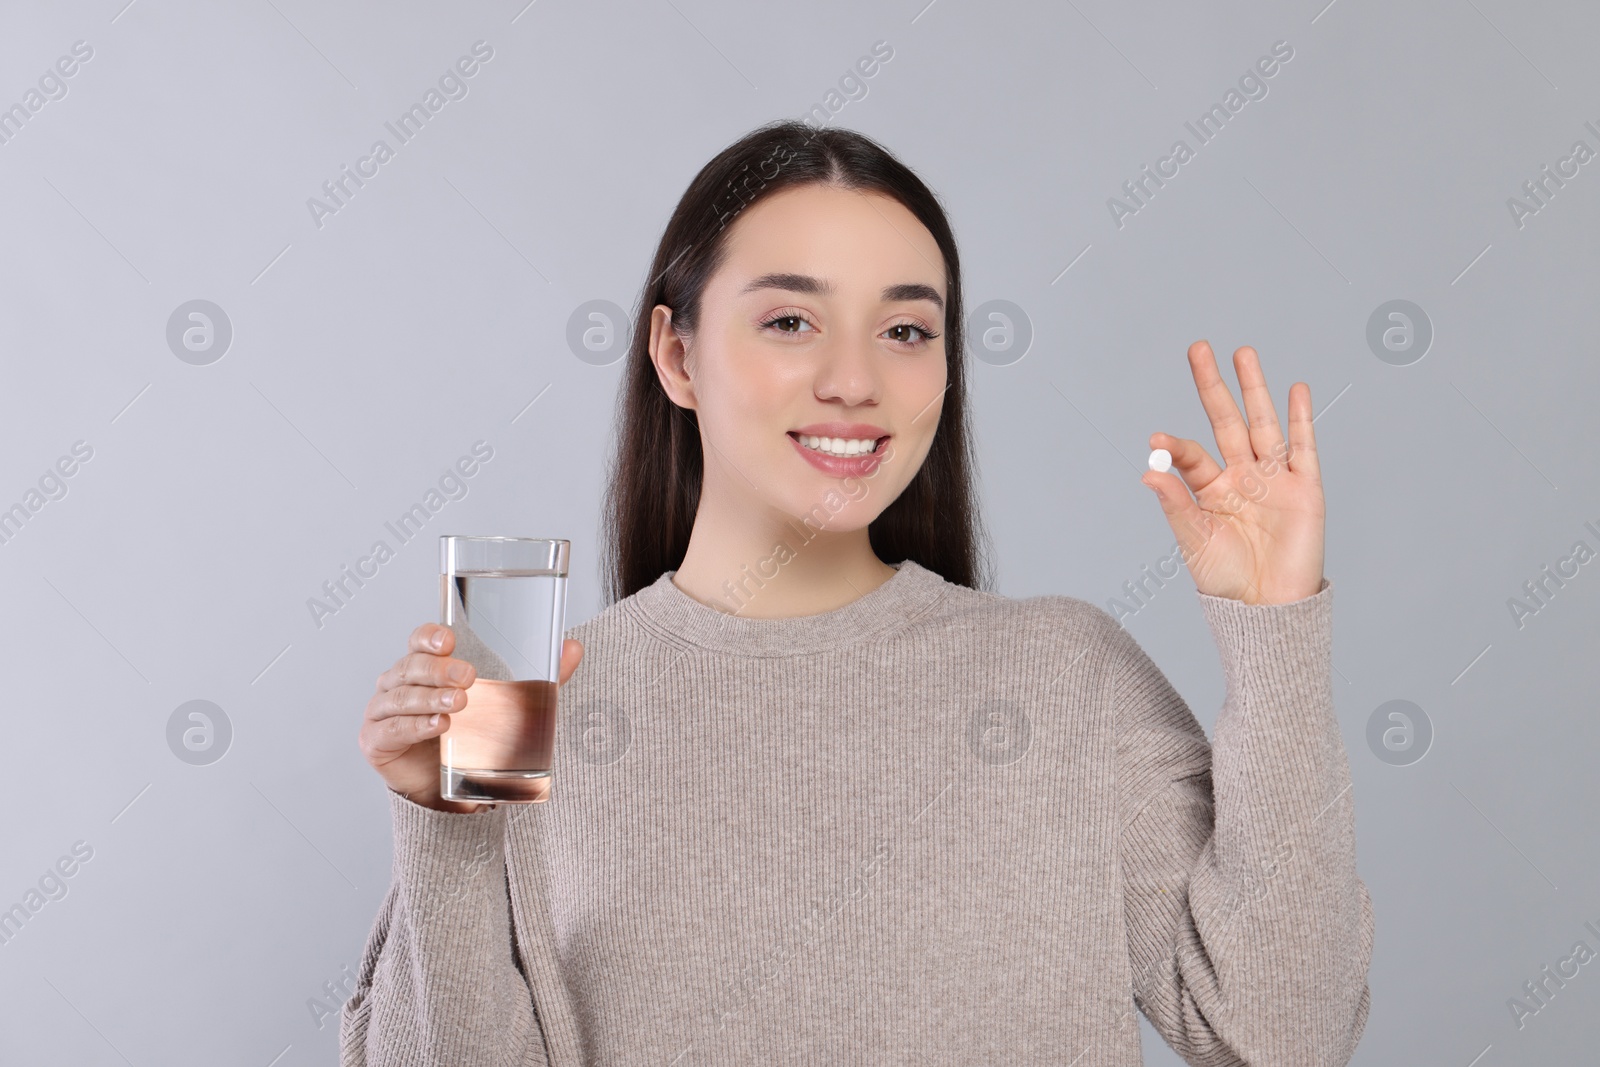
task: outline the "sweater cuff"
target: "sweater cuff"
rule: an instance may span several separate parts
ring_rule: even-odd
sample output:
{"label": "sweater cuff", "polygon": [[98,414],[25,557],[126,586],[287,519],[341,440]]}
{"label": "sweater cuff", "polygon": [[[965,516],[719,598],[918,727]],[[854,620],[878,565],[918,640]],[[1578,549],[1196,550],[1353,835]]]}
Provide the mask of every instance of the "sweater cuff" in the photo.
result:
{"label": "sweater cuff", "polygon": [[456,900],[477,879],[484,868],[502,860],[506,813],[503,805],[497,805],[488,812],[462,813],[445,812],[419,805],[391,789],[390,798],[393,839],[393,874],[397,883],[404,887],[413,907]]}
{"label": "sweater cuff", "polygon": [[1201,594],[1202,608],[1217,645],[1226,677],[1227,696],[1214,726],[1213,772],[1220,823],[1224,808],[1254,807],[1252,835],[1260,838],[1255,855],[1309,831],[1321,813],[1347,783],[1340,728],[1332,699],[1332,586],[1326,579],[1321,591],[1288,604],[1257,605]]}
{"label": "sweater cuff", "polygon": [[1273,699],[1306,692],[1307,684],[1329,683],[1332,669],[1332,582],[1325,577],[1318,593],[1286,604],[1249,604],[1238,600],[1197,592],[1202,611],[1219,650],[1228,688],[1253,704],[1258,696]]}

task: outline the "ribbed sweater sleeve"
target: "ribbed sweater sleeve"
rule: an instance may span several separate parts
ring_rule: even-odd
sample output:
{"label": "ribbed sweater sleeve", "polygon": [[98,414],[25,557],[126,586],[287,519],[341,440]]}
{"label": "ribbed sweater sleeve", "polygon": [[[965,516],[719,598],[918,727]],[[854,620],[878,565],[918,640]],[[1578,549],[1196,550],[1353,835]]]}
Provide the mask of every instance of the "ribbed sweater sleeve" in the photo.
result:
{"label": "ribbed sweater sleeve", "polygon": [[344,1067],[513,1067],[548,1063],[531,993],[515,946],[504,847],[507,814],[504,806],[470,815],[427,809],[390,790],[393,849],[392,882],[364,949],[356,991],[343,1008],[340,1030],[340,1064]]}
{"label": "ribbed sweater sleeve", "polygon": [[1135,1002],[1163,1038],[1191,1065],[1343,1065],[1349,1062],[1367,1020],[1374,918],[1370,898],[1357,874],[1349,767],[1333,705],[1331,677],[1332,584],[1325,580],[1319,593],[1285,605],[1255,605],[1198,594],[1223,663],[1227,691],[1210,743],[1186,704],[1132,637],[1118,625],[1111,636],[1115,701],[1117,705],[1120,851]]}

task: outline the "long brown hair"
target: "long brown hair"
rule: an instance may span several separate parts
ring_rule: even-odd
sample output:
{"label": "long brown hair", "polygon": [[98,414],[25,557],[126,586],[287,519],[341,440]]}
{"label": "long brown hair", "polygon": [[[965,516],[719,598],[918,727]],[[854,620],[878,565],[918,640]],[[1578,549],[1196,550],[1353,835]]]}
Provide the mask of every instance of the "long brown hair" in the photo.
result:
{"label": "long brown hair", "polygon": [[616,413],[616,449],[611,463],[601,531],[608,603],[630,596],[683,563],[702,488],[703,458],[696,411],[676,406],[661,388],[649,351],[652,308],[659,304],[672,308],[672,327],[685,339],[696,331],[703,289],[724,259],[727,229],[740,211],[783,189],[810,183],[878,192],[899,201],[927,228],[942,252],[948,282],[945,327],[948,386],[931,448],[911,482],[868,527],[872,551],[887,564],[909,559],[959,585],[988,588],[987,561],[977,544],[984,535],[973,502],[973,455],[967,423],[962,292],[958,254],[949,223],[936,197],[912,171],[871,138],[846,128],[816,129],[791,119],[761,126],[724,149],[701,169],[682,196],[663,233],[637,308]]}

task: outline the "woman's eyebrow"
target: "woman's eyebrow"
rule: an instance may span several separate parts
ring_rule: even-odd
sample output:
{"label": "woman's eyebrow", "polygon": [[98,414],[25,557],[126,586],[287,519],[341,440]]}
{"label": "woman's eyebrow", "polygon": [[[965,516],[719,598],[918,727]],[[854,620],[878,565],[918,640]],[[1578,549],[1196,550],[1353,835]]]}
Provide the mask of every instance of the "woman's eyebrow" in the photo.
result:
{"label": "woman's eyebrow", "polygon": [[[794,273],[774,272],[759,276],[748,283],[740,290],[740,295],[763,289],[776,289],[818,295],[831,295],[834,290],[831,283],[808,275]],[[885,302],[920,300],[930,301],[943,313],[944,303],[937,290],[923,283],[900,283],[885,287],[880,294]]]}

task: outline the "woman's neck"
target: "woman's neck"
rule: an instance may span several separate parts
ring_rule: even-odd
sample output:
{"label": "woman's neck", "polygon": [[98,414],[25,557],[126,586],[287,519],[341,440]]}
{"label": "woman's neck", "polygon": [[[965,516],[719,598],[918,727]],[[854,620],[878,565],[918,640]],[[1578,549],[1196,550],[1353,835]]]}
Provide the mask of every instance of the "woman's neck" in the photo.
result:
{"label": "woman's neck", "polygon": [[725,527],[714,535],[698,515],[685,556],[671,581],[693,599],[719,610],[748,618],[784,618],[818,614],[844,607],[889,580],[897,572],[873,553],[866,528],[839,532],[820,531],[797,520],[773,529],[730,535]]}

